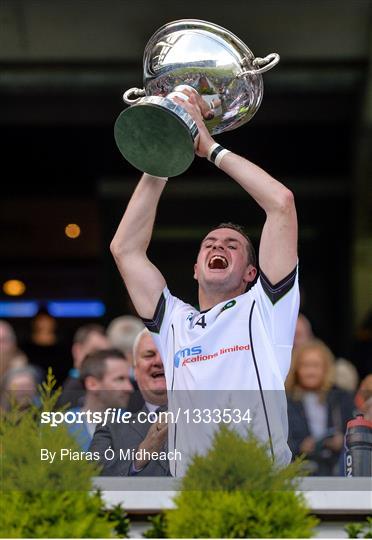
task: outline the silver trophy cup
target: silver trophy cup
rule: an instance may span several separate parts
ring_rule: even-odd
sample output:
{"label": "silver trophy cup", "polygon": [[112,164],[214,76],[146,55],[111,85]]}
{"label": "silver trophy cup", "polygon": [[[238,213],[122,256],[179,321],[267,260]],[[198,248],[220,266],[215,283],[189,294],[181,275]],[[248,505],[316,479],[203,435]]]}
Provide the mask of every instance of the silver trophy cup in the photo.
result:
{"label": "silver trophy cup", "polygon": [[144,54],[144,88],[131,88],[124,93],[123,101],[130,106],[120,114],[116,121],[114,131],[116,144],[126,160],[139,170],[155,176],[168,177],[176,176],[188,169],[194,159],[199,129],[192,117],[179,105],[171,100],[176,95],[185,98],[182,90],[185,86],[199,93],[205,102],[204,119],[208,131],[214,135],[237,128],[250,120],[259,108],[263,94],[262,73],[274,67],[279,61],[279,54],[273,53],[263,58],[255,58],[250,49],[237,37],[229,31],[215,24],[195,19],[186,19],[169,23],[157,30],[147,44]]}

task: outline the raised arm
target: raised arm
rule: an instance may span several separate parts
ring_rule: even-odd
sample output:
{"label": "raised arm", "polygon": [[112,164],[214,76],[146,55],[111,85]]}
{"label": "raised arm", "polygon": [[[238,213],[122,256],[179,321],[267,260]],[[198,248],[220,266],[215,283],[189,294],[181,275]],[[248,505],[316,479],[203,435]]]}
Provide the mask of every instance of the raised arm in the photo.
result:
{"label": "raised arm", "polygon": [[151,262],[147,256],[147,250],[151,239],[156,213],[157,205],[167,180],[145,175],[144,173],[132,196],[114,237],[111,243],[110,248],[133,303],[139,315],[144,318],[152,318],[163,289],[165,285],[165,280],[161,273]]}
{"label": "raised arm", "polygon": [[[243,187],[261,207],[266,212],[266,219],[263,229],[260,243],[259,254],[260,267],[273,286],[288,275],[295,267],[297,263],[297,219],[293,193],[263,170],[246,159],[231,152],[224,155],[219,165],[221,169]],[[182,106],[192,115],[198,126],[200,137],[197,153],[200,157],[207,157],[209,149],[215,142],[204,125],[200,112],[201,98],[192,92],[185,92],[190,97],[188,102],[173,98],[177,103]]]}
{"label": "raised arm", "polygon": [[247,160],[232,153],[228,153],[222,159],[220,166],[228,175],[234,179],[250,194],[266,213],[266,220],[262,232],[259,250],[259,258],[260,268],[273,286],[286,277],[295,267],[297,263],[297,218],[293,195],[291,191],[260,168]]}

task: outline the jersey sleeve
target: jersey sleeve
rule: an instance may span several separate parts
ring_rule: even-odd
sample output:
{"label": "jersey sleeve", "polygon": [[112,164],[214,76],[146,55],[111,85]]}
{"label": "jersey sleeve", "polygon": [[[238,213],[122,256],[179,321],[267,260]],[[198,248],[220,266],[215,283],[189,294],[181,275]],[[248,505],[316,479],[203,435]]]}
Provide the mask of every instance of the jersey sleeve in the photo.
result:
{"label": "jersey sleeve", "polygon": [[273,345],[279,347],[292,347],[299,308],[298,266],[296,266],[292,272],[277,284],[273,286],[261,270],[256,286],[252,288],[252,293],[257,303],[262,316],[262,319],[271,338]]}
{"label": "jersey sleeve", "polygon": [[287,375],[291,364],[291,354],[299,308],[298,266],[285,278],[273,286],[263,272],[261,272],[257,282],[251,291],[256,302],[260,314],[260,318],[273,347],[276,361],[282,380],[285,381]]}
{"label": "jersey sleeve", "polygon": [[169,349],[171,345],[172,338],[171,333],[171,325],[176,320],[177,314],[186,304],[176,297],[172,295],[167,287],[165,287],[160,297],[152,319],[146,319],[142,318],[143,323],[151,333],[154,340],[158,348],[165,366],[169,356]]}

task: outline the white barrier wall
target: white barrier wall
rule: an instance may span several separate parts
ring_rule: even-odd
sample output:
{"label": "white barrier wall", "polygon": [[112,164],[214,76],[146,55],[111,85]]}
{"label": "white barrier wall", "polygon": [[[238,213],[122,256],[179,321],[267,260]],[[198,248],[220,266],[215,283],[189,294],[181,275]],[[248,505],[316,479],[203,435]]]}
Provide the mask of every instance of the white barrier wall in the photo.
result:
{"label": "white barrier wall", "polygon": [[[372,513],[372,478],[344,478],[330,477],[318,478],[314,477],[299,479],[299,489],[304,495],[312,511],[319,515],[325,514],[330,515],[368,515]],[[172,478],[141,478],[97,477],[95,481],[95,486],[101,489],[108,505],[122,503],[127,512],[149,514],[172,508],[173,504],[172,500],[179,486],[179,481]]]}

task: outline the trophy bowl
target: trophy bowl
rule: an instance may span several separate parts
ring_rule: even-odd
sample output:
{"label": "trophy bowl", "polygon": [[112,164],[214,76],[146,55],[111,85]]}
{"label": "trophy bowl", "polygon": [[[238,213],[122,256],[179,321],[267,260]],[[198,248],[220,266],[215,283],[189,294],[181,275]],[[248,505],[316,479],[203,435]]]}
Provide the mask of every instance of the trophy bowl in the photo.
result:
{"label": "trophy bowl", "polygon": [[136,168],[153,176],[174,177],[188,169],[194,159],[198,136],[198,129],[194,120],[183,108],[172,100],[175,95],[187,99],[182,90],[186,87],[197,92],[205,102],[204,122],[209,132],[214,135],[240,127],[251,119],[259,108],[263,95],[263,84],[262,73],[269,70],[279,62],[279,55],[273,52],[264,58],[256,58],[248,47],[231,32],[213,23],[194,19],[188,19],[170,22],[157,30],[146,45],[143,61],[144,75],[144,88],[131,88],[124,93],[123,99],[130,107],[121,112],[115,123],[114,134],[116,143],[124,158]]}

